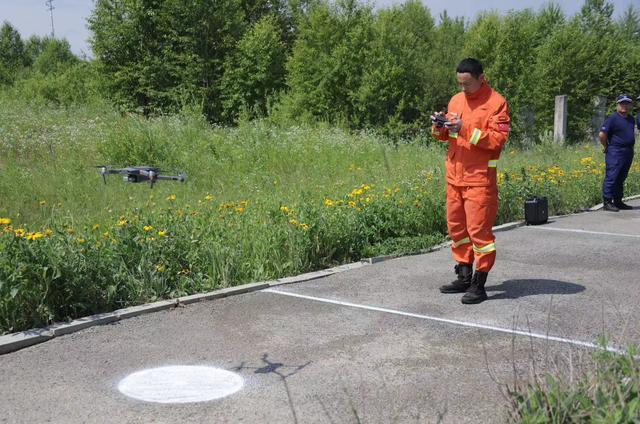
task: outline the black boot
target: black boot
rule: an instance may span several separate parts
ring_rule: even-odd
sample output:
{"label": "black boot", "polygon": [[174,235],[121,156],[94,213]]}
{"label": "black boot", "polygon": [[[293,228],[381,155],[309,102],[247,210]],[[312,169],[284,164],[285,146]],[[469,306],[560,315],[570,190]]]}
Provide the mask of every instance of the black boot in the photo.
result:
{"label": "black boot", "polygon": [[486,292],[484,288],[488,274],[487,272],[481,272],[477,271],[473,276],[470,287],[466,292],[461,299],[463,304],[476,304],[482,302],[488,298]]}
{"label": "black boot", "polygon": [[627,204],[625,204],[622,200],[622,198],[617,198],[619,199],[614,199],[614,206],[618,208],[620,210],[631,210],[634,208]]}
{"label": "black boot", "polygon": [[603,198],[603,210],[605,211],[618,212],[619,208],[614,204],[613,199],[609,198]]}
{"label": "black boot", "polygon": [[471,285],[473,270],[471,264],[459,264],[454,267],[455,272],[458,278],[449,284],[441,286],[439,290],[443,293],[464,293]]}

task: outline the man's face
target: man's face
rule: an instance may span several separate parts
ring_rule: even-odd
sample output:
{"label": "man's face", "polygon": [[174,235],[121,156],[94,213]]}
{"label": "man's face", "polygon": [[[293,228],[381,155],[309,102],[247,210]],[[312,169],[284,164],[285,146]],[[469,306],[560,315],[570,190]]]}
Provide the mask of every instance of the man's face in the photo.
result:
{"label": "man's face", "polygon": [[481,87],[484,80],[484,74],[479,75],[476,79],[472,74],[468,73],[457,73],[457,81],[460,88],[467,96],[474,93]]}
{"label": "man's face", "polygon": [[632,107],[632,103],[630,102],[620,102],[622,103],[617,103],[617,112],[624,116],[626,116],[631,111]]}

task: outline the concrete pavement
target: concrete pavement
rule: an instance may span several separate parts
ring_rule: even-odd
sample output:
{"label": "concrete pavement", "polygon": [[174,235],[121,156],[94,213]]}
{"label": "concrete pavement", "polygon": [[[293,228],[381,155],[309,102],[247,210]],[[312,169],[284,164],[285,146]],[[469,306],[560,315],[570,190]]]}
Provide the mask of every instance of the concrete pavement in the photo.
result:
{"label": "concrete pavement", "polygon": [[[549,224],[538,227],[522,227],[497,234],[498,259],[487,284],[490,300],[479,305],[461,305],[458,295],[440,295],[438,286],[451,280],[453,265],[448,248],[422,255],[399,258],[305,282],[180,307],[91,328],[12,353],[0,356],[0,422],[15,423],[51,422],[56,423],[208,423],[219,422],[270,423],[505,422],[506,403],[501,393],[505,384],[526,378],[533,368],[540,371],[563,365],[569,357],[578,364],[599,336],[605,335],[617,346],[640,343],[638,276],[640,272],[640,200],[631,202],[637,209],[616,214],[599,211],[552,219]],[[175,405],[144,402],[129,398],[117,391],[118,382],[135,371],[166,365],[209,365],[237,373],[245,379],[243,389],[219,400]]]}

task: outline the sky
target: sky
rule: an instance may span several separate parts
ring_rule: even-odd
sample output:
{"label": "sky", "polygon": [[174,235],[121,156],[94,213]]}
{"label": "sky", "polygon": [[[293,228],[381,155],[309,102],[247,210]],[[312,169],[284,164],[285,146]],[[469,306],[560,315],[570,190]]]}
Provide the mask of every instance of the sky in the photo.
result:
{"label": "sky", "polygon": [[[52,0],[54,8],[53,15],[53,25],[56,38],[66,38],[69,42],[74,53],[80,56],[92,56],[88,40],[90,34],[87,28],[87,19],[90,15],[94,6],[94,0]],[[17,28],[24,40],[33,34],[43,36],[51,34],[51,17],[45,0],[0,0],[0,22],[7,21]],[[436,1],[422,0],[429,8],[435,18],[446,9],[450,16],[463,16],[468,19],[473,19],[481,10],[495,10],[503,13],[513,9],[519,9],[530,8],[537,9],[545,5],[548,1],[518,0],[476,0]],[[570,16],[578,12],[584,1],[580,0],[558,1],[565,13]],[[640,8],[640,0],[609,0],[614,4],[616,17],[630,5]],[[402,3],[402,0],[374,0],[374,4],[379,8]]]}

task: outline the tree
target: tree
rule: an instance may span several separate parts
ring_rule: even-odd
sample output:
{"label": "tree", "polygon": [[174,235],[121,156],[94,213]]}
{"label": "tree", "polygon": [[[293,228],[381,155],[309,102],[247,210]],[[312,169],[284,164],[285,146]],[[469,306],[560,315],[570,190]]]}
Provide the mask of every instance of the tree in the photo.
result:
{"label": "tree", "polygon": [[332,122],[349,122],[357,106],[357,93],[364,70],[363,66],[368,45],[372,37],[372,12],[370,7],[359,4],[356,0],[344,0],[332,6],[324,2],[314,6],[298,25],[298,35],[287,63],[289,94],[292,115],[303,115]]}
{"label": "tree", "polygon": [[19,71],[26,65],[27,59],[24,48],[24,44],[18,32],[10,23],[5,21],[0,28],[0,85],[5,85],[13,83]]}
{"label": "tree", "polygon": [[431,76],[430,84],[425,89],[425,95],[427,100],[426,111],[444,110],[451,96],[455,94],[458,90],[457,82],[455,78],[455,70],[458,64],[464,57],[463,51],[465,36],[465,24],[464,19],[459,17],[451,18],[446,11],[439,16],[439,23],[435,29],[433,45],[429,51],[425,52],[427,59],[427,68]]}
{"label": "tree", "polygon": [[[486,12],[480,14],[474,22],[469,27],[465,35],[465,41],[463,51],[465,57],[472,57],[476,58],[482,62],[485,69],[490,70],[500,53],[496,47],[501,39],[502,27],[502,21],[499,15],[495,12]],[[493,75],[489,72],[486,74],[490,77]]]}
{"label": "tree", "polygon": [[531,93],[537,83],[532,76],[537,48],[542,40],[542,35],[539,31],[539,23],[535,12],[529,9],[518,11],[511,11],[502,19],[500,35],[495,48],[499,53],[492,64],[487,68],[486,72],[494,88],[498,90],[508,101],[512,121],[511,142],[530,143],[534,136],[534,117]]}
{"label": "tree", "polygon": [[65,39],[45,38],[41,40],[40,52],[33,61],[33,70],[45,74],[54,74],[63,71],[69,67],[79,63],[80,61],[71,51],[69,42]]}
{"label": "tree", "polygon": [[612,3],[604,0],[585,0],[585,2],[577,18],[583,30],[590,32],[594,31],[598,33],[609,33],[613,24],[612,14],[613,16],[614,7]]}
{"label": "tree", "polygon": [[542,126],[548,128],[552,126],[554,97],[563,94],[569,95],[570,118],[568,124],[569,138],[575,141],[582,141],[591,131],[591,123],[593,112],[593,101],[595,96],[602,95],[610,97],[614,96],[611,76],[626,52],[621,49],[613,35],[598,34],[594,31],[585,30],[582,25],[582,17],[578,17],[551,35],[539,49],[534,74],[537,85],[532,94],[535,102],[537,115]]}
{"label": "tree", "polygon": [[380,11],[375,17],[373,25],[373,35],[365,53],[364,72],[357,91],[357,108],[352,119],[356,126],[386,126],[388,131],[400,135],[430,114],[434,102],[427,94],[435,83],[429,60],[433,52],[435,25],[429,10],[419,1],[410,0],[400,6]]}
{"label": "tree", "polygon": [[89,20],[89,27],[92,32],[92,49],[97,58],[107,93],[119,105],[128,109],[139,109],[147,113],[157,110],[175,111],[185,103],[200,102],[209,117],[215,120],[220,119],[222,105],[220,99],[219,85],[225,57],[234,49],[246,26],[240,0],[204,0],[189,2],[178,0],[98,0],[93,13]]}
{"label": "tree", "polygon": [[221,81],[221,93],[223,104],[223,115],[227,121],[234,121],[242,110],[248,111],[251,116],[264,116],[267,112],[267,101],[284,88],[285,80],[285,66],[287,47],[283,40],[281,29],[275,15],[266,15],[244,34],[234,53],[227,56],[224,67],[225,71]]}
{"label": "tree", "polygon": [[617,23],[618,25],[620,35],[622,39],[638,42],[640,42],[640,12],[634,6],[630,5],[624,12]]}

